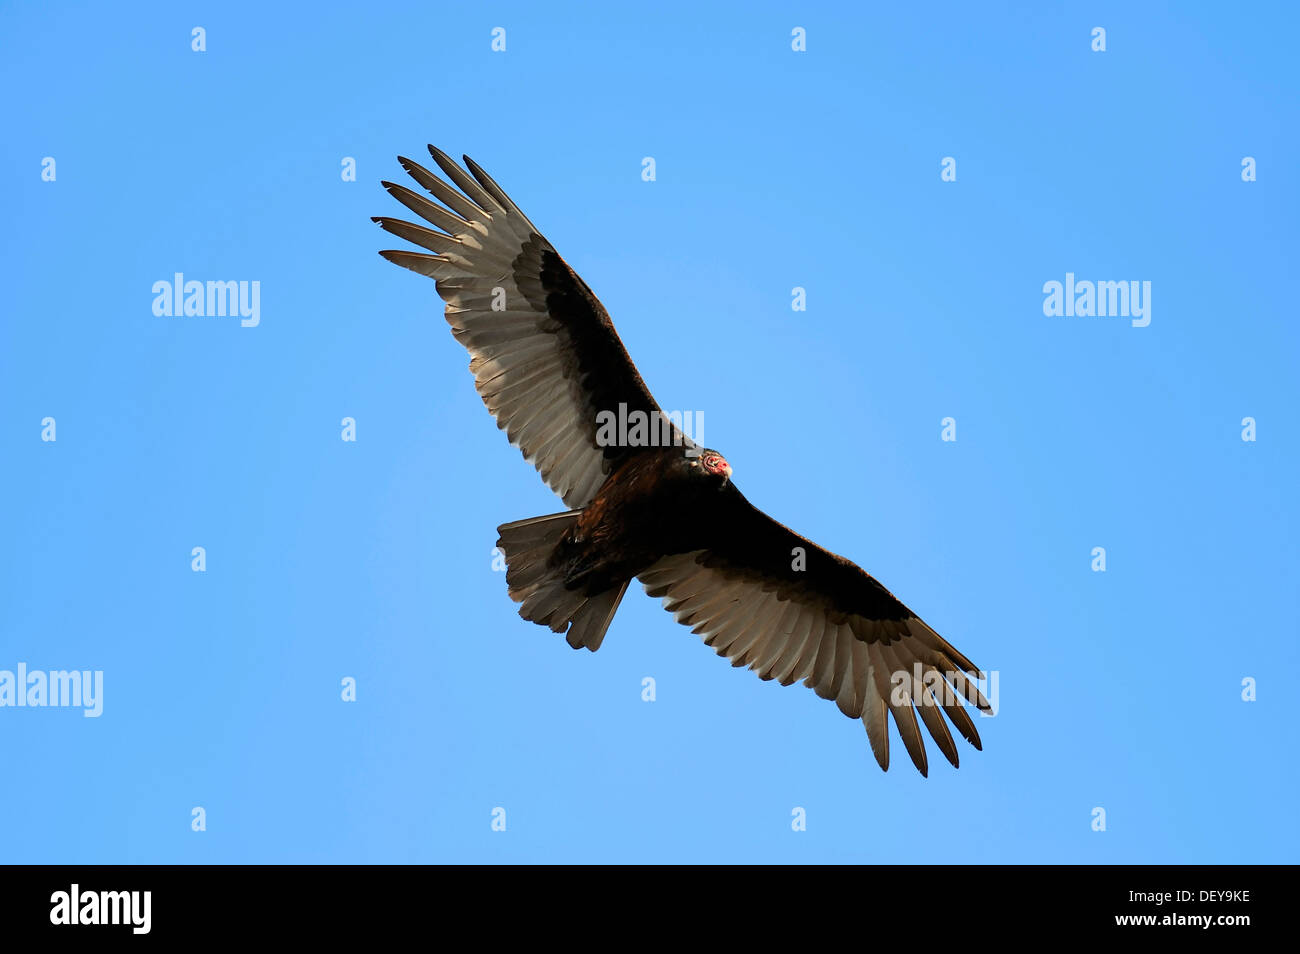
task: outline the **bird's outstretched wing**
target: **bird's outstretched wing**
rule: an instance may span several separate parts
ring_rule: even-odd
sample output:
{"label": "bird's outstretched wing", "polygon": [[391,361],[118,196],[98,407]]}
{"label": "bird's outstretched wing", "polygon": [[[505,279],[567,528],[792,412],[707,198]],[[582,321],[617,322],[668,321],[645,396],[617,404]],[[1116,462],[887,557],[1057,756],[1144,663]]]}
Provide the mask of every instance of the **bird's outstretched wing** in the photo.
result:
{"label": "bird's outstretched wing", "polygon": [[973,664],[861,568],[800,536],[751,505],[732,485],[702,517],[699,539],[708,541],[705,547],[663,557],[638,576],[649,595],[662,598],[665,608],[735,666],[747,666],[765,680],[777,679],[784,686],[799,680],[825,698],[834,700],[845,715],[863,720],[875,758],[884,770],[889,768],[888,714],[892,716],[911,759],[924,776],[929,767],[917,715],[950,763],[958,765],[958,751],[941,711],[977,750],[982,745],[964,701],[986,710],[990,706],[973,681],[983,677]]}
{"label": "bird's outstretched wing", "polygon": [[398,157],[406,172],[441,204],[399,184],[383,182],[390,194],[436,229],[384,216],[373,219],[386,230],[433,253],[387,250],[379,253],[392,262],[434,279],[454,335],[469,350],[477,390],[499,425],[570,509],[585,507],[622,458],[641,449],[599,441],[598,413],[618,414],[620,405],[650,417],[662,414],[627,353],[601,303],[500,187],[474,161],[464,157],[469,173],[431,145],[430,154],[455,187],[409,159]]}

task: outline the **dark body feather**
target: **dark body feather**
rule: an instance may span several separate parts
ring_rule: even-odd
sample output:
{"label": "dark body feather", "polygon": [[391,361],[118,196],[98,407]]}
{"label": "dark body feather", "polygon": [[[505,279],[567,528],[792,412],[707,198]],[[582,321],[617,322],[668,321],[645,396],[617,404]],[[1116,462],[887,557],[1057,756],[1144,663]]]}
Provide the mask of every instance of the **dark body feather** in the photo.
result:
{"label": "dark body feather", "polygon": [[981,676],[975,666],[860,567],[793,532],[750,504],[730,479],[730,466],[714,451],[698,448],[673,427],[659,447],[602,442],[597,420],[602,411],[662,415],[596,296],[492,179],[468,158],[469,173],[431,146],[432,157],[455,187],[408,159],[400,160],[410,175],[443,205],[400,185],[384,183],[392,195],[436,229],[385,217],[375,219],[386,230],[435,253],[384,250],[387,259],[434,279],[454,335],[469,352],[477,390],[495,419],[571,510],[504,524],[498,544],[507,558],[507,589],[523,617],[565,634],[573,648],[598,649],[630,581],[636,578],[681,621],[736,666],[747,666],[763,680],[803,683],[864,723],[877,762],[888,768],[890,717],[917,769],[928,772],[921,722],[952,765],[959,760],[945,717],[977,749],[981,743],[966,706],[989,707],[973,681]]}

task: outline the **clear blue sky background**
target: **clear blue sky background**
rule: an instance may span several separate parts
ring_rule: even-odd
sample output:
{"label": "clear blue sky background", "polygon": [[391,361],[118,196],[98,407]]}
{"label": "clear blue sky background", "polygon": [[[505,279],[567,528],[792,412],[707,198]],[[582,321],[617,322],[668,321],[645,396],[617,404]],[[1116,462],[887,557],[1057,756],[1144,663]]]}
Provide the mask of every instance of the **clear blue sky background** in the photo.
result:
{"label": "clear blue sky background", "polygon": [[[585,6],[422,4],[276,10],[261,4],[6,4],[0,11],[5,308],[0,339],[0,668],[104,670],[103,717],[56,709],[0,709],[0,862],[794,861],[991,863],[1297,861],[1295,693],[1297,658],[1297,77],[1291,7],[1172,4]],[[744,493],[772,515],[864,566],[999,680],[999,712],[955,772],[931,748],[931,779],[915,774],[898,743],[888,775],[875,766],[862,727],[804,688],[783,689],[728,666],[637,588],[594,656],[517,617],[490,556],[498,523],[564,509],[492,425],[429,283],[374,254],[399,243],[367,219],[404,211],[378,186],[429,141],[482,162],[601,297],[662,406],[705,411],[705,440],[728,455]],[[261,324],[155,317],[151,285],[180,271],[192,278],[261,281]],[[1043,283],[1078,278],[1152,281],[1152,322],[1043,316]],[[790,51],[792,27],[807,28],[807,53]],[[191,27],[207,29],[207,52],[191,52]],[[1241,181],[1242,157],[1258,160],[1258,182]],[[207,548],[207,572],[191,572],[192,547]],[[1092,27],[1107,28],[1107,52],[1090,50]],[[807,288],[808,311],[791,311],[792,287]],[[357,419],[358,441],[340,440],[342,417]],[[939,180],[944,156],[957,159],[957,182]],[[1240,439],[1244,416],[1258,420],[1258,442]],[[339,700],[346,676],[358,680],[358,702]],[[657,182],[641,181],[642,157],[657,159]],[[57,442],[41,441],[43,417],[57,418]],[[192,807],[207,810],[207,831],[191,832]],[[358,181],[341,180],[342,157],[356,158]],[[495,26],[507,29],[507,52],[490,51]],[[939,440],[946,416],[957,419],[957,442]],[[794,807],[807,809],[807,832],[790,830]],[[1245,678],[1258,680],[1258,702],[1241,701]]]}

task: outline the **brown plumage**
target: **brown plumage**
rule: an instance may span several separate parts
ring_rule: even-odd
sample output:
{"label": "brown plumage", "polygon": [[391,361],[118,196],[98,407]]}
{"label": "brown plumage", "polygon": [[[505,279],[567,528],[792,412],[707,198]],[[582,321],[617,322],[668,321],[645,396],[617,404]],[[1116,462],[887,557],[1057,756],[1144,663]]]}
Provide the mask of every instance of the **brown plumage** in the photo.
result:
{"label": "brown plumage", "polygon": [[597,415],[620,410],[662,416],[598,299],[494,181],[466,156],[467,172],[432,145],[429,153],[454,187],[411,160],[398,158],[409,175],[443,205],[395,183],[383,183],[392,195],[436,229],[386,217],[374,218],[384,229],[434,253],[386,250],[381,256],[435,280],[453,335],[469,350],[477,390],[500,427],[571,510],[502,525],[498,545],[506,556],[508,591],[523,617],[565,634],[573,648],[598,649],[629,583],[635,578],[719,654],[785,686],[800,680],[865,725],[874,755],[883,769],[889,765],[889,715],[920,773],[929,771],[920,721],[954,767],[959,755],[941,711],[965,739],[980,749],[980,739],[964,702],[989,708],[972,680],[982,676],[974,665],[862,569],[791,531],[751,505],[730,480],[731,468],[718,452],[696,446],[672,425],[657,444],[636,446],[603,439]]}

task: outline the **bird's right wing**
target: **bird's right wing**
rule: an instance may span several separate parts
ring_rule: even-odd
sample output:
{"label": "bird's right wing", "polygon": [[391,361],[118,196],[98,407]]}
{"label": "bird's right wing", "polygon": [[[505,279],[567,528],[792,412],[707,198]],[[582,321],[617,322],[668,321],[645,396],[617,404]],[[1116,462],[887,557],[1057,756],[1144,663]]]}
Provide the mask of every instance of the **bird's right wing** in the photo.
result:
{"label": "bird's right wing", "polygon": [[388,250],[379,253],[392,262],[434,279],[454,335],[470,352],[476,388],[500,427],[571,510],[586,506],[619,461],[639,449],[599,439],[598,413],[639,412],[663,424],[664,441],[690,444],[663,415],[637,371],[599,300],[503,191],[474,161],[464,157],[470,174],[432,145],[429,153],[456,188],[413,161],[398,157],[410,176],[442,204],[401,185],[384,181],[386,190],[435,229],[384,216],[373,219],[386,230],[434,253]]}

